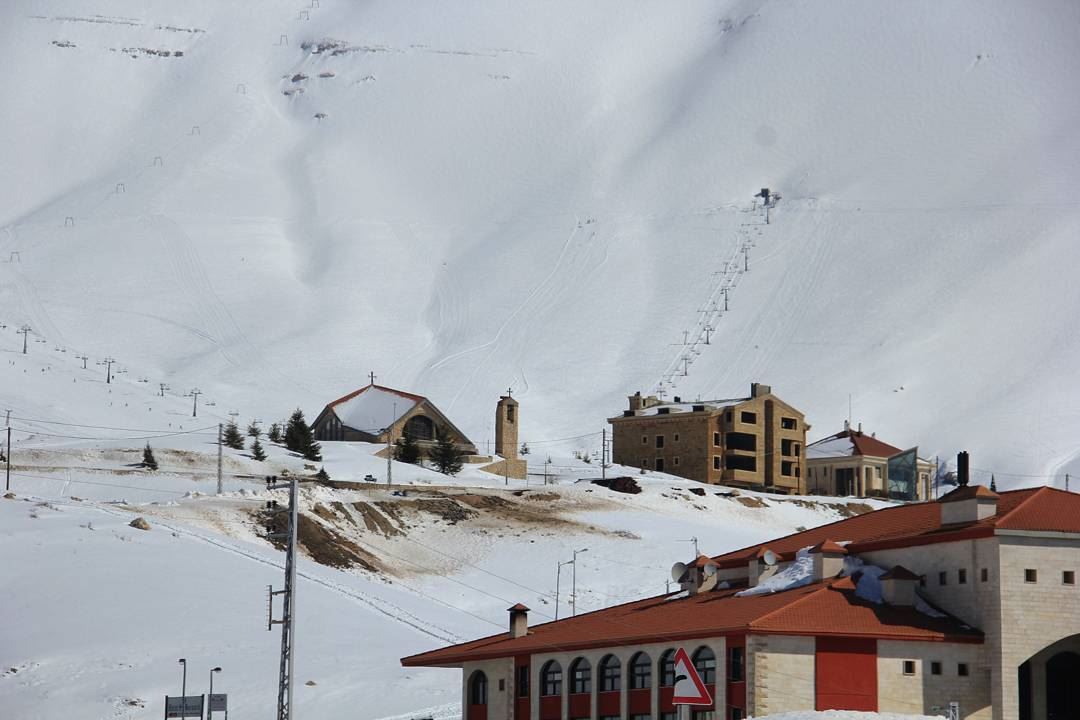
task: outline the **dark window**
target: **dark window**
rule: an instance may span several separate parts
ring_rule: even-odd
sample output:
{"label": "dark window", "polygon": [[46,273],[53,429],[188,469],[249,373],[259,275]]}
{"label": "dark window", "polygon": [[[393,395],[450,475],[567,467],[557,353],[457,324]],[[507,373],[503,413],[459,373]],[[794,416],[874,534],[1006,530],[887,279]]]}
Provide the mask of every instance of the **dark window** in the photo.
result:
{"label": "dark window", "polygon": [[677,712],[661,712],[660,715],[660,720],[677,720]]}
{"label": "dark window", "polygon": [[727,422],[731,422],[733,418],[733,413],[730,409],[725,414],[725,418]]}
{"label": "dark window", "polygon": [[958,584],[966,584],[967,580],[967,576],[966,569],[958,569]]}
{"label": "dark window", "polygon": [[939,661],[931,661],[931,675],[942,675],[942,663]]}
{"label": "dark window", "polygon": [[730,707],[730,720],[743,720],[744,715],[742,709],[737,707]]}
{"label": "dark window", "polygon": [[679,442],[680,440],[680,435],[679,433],[675,433],[673,437],[673,442]]}
{"label": "dark window", "polygon": [[903,675],[915,675],[916,669],[916,665],[915,661],[905,660],[903,663]]}
{"label": "dark window", "polygon": [[967,663],[958,663],[957,670],[958,676],[965,677],[969,676],[969,668]]}
{"label": "dark window", "polygon": [[486,705],[488,701],[488,688],[486,675],[481,671],[477,671],[470,677],[469,686],[469,702],[473,705]]}
{"label": "dark window", "polygon": [[728,432],[726,439],[727,450],[756,451],[756,435],[751,433],[733,432]]}
{"label": "dark window", "polygon": [[781,421],[781,425],[782,429],[789,430],[797,430],[797,420],[794,418],[782,417]]}
{"label": "dark window", "polygon": [[724,462],[728,469],[756,472],[756,458],[752,456],[732,455],[727,455]]}
{"label": "dark window", "polygon": [[655,438],[655,447],[659,449],[664,447],[664,435],[656,435]]}
{"label": "dark window", "polygon": [[656,458],[655,463],[655,470],[658,472],[664,472],[664,458]]}
{"label": "dark window", "polygon": [[1068,585],[1075,585],[1075,572],[1070,570],[1068,571],[1063,571],[1062,580],[1063,584]]}
{"label": "dark window", "polygon": [[428,417],[421,415],[417,415],[408,419],[405,424],[405,432],[410,433],[414,440],[430,440],[434,439],[435,434],[433,421]]}
{"label": "dark window", "polygon": [[507,422],[513,423],[515,419],[515,407],[512,405],[507,405]]}
{"label": "dark window", "polygon": [[642,689],[651,687],[651,658],[645,652],[639,652],[631,658],[630,667],[630,689]]}
{"label": "dark window", "polygon": [[939,585],[943,586],[947,585],[947,572],[941,571],[938,578]]}
{"label": "dark window", "polygon": [[741,411],[740,418],[741,423],[756,424],[756,413],[747,411]]}
{"label": "dark window", "polygon": [[729,650],[729,670],[728,679],[733,682],[744,681],[744,653],[745,651],[743,647],[731,647]]}
{"label": "dark window", "polygon": [[794,446],[794,441],[787,439],[781,439],[781,451],[782,455],[789,456],[795,455],[794,454],[793,450]]}
{"label": "dark window", "polygon": [[613,655],[607,655],[599,663],[600,692],[620,691],[621,679],[621,668],[619,660]]}
{"label": "dark window", "polygon": [[988,582],[988,568],[981,568],[980,578],[981,582]]}
{"label": "dark window", "polygon": [[669,687],[674,686],[675,680],[674,657],[675,651],[669,649],[662,654],[659,661],[660,687]]}
{"label": "dark window", "polygon": [[673,459],[673,465],[675,466],[679,466],[680,462],[680,458],[676,455]]}
{"label": "dark window", "polygon": [[542,667],[541,674],[541,694],[545,696],[561,695],[562,691],[562,674],[561,667],[557,661],[551,660]]}
{"label": "dark window", "polygon": [[1025,583],[1037,583],[1037,569],[1025,569],[1024,573]]}
{"label": "dark window", "polygon": [[644,457],[641,461],[641,466],[644,470],[645,469],[649,468],[649,459]]}
{"label": "dark window", "polygon": [[499,691],[501,692],[505,691],[505,679],[501,678],[499,680]]}
{"label": "dark window", "polygon": [[715,683],[716,663],[715,655],[711,649],[703,646],[697,649],[692,656],[692,662],[702,681],[706,684],[710,684]]}
{"label": "dark window", "polygon": [[713,459],[713,470],[721,470],[721,457],[714,454]]}
{"label": "dark window", "polygon": [[718,432],[713,432],[713,447],[720,447],[721,443],[721,434]]}
{"label": "dark window", "polygon": [[793,461],[781,461],[781,474],[784,476],[790,477],[794,475],[795,465]]}
{"label": "dark window", "polygon": [[591,667],[587,659],[579,657],[570,665],[569,674],[569,678],[571,685],[570,691],[572,694],[591,693]]}
{"label": "dark window", "polygon": [[647,445],[648,443],[648,437],[647,435],[643,435],[642,438],[642,443],[643,445]]}
{"label": "dark window", "polygon": [[517,667],[517,697],[528,697],[529,693],[529,666],[526,665]]}

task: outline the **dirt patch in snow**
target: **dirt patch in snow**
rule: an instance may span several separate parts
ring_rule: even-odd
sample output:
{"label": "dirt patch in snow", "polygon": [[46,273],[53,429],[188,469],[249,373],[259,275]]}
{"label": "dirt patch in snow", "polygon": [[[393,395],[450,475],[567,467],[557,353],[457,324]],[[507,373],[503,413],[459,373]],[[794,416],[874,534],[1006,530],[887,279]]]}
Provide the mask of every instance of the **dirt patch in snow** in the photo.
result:
{"label": "dirt patch in snow", "polygon": [[[397,526],[378,509],[370,504],[363,502],[356,502],[351,506],[361,517],[367,530],[388,537],[403,534],[401,529]],[[335,507],[340,506],[342,514],[350,515],[342,503],[334,503]]]}
{"label": "dirt patch in snow", "polygon": [[768,503],[759,498],[751,496],[739,496],[733,499],[747,507],[754,508],[763,508],[768,507]]}

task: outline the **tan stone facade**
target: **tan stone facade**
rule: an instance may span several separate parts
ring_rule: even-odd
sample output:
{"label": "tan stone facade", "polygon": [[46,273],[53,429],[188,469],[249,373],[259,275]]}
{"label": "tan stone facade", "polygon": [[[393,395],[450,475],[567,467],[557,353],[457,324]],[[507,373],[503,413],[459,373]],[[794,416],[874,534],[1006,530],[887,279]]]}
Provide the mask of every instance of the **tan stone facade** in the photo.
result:
{"label": "tan stone facade", "polygon": [[753,383],[750,397],[735,400],[662,403],[653,397],[631,396],[629,409],[620,417],[611,418],[613,446],[612,456],[615,463],[668,473],[710,484],[721,484],[802,494],[806,490],[805,438],[808,427],[802,413],[773,395],[769,386]]}

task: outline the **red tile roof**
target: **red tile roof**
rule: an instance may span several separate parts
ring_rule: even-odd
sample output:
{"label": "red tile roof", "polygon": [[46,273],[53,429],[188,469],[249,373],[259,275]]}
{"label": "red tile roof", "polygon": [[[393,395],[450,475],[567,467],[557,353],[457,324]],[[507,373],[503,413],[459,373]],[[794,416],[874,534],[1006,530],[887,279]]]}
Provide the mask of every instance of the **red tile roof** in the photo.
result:
{"label": "red tile roof", "polygon": [[982,642],[982,634],[951,617],[931,617],[908,607],[879,605],[857,598],[851,578],[838,578],[778,593],[737,597],[735,589],[706,592],[687,597],[660,596],[531,627],[527,635],[511,639],[509,632],[401,659],[403,666],[457,666],[467,661],[534,653],[570,651],[668,641],[672,643],[736,633],[830,635],[928,641]]}
{"label": "red tile roof", "polygon": [[844,554],[848,554],[847,550],[844,546],[840,545],[831,539],[826,539],[812,547],[810,552],[815,553]]}
{"label": "red tile roof", "polygon": [[938,502],[956,502],[975,498],[991,500],[1001,498],[998,494],[981,485],[960,486],[938,499]]}
{"label": "red tile roof", "polygon": [[328,403],[326,407],[331,408],[354,398],[372,388],[395,394],[407,399],[411,400],[415,403],[427,401],[426,397],[374,384],[370,384]]}

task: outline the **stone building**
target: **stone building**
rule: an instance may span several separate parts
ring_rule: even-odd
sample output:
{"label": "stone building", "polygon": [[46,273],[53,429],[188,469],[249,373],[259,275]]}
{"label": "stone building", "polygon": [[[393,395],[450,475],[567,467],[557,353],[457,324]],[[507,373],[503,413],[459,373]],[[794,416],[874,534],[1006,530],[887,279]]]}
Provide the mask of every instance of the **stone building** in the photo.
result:
{"label": "stone building", "polygon": [[637,393],[629,398],[629,409],[608,421],[612,426],[612,458],[615,463],[669,473],[697,481],[800,494],[805,492],[805,438],[808,427],[803,414],[774,395],[768,385],[753,382],[749,397],[720,400],[683,402],[677,397],[671,402],[663,402],[652,396],[644,397]]}
{"label": "stone building", "polygon": [[918,448],[902,450],[878,439],[876,435],[863,433],[861,425],[854,431],[846,420],[844,430],[806,446],[807,490],[809,494],[866,497],[878,497],[909,501],[923,501],[931,498],[931,482],[936,472],[936,464],[918,456]]}
{"label": "stone building", "polygon": [[495,439],[496,453],[501,459],[483,469],[494,474],[516,479],[527,479],[527,461],[519,456],[518,431],[520,420],[519,403],[509,393],[501,397],[496,407],[495,426]]}
{"label": "stone building", "polygon": [[710,692],[713,704],[693,710],[693,720],[732,720],[793,711],[834,709],[957,716],[966,720],[1055,720],[1080,717],[1080,592],[1075,579],[1080,566],[1080,496],[1045,487],[995,493],[978,486],[963,486],[934,502],[902,504],[676,567],[681,591],[529,627],[526,606],[511,607],[509,632],[404,658],[403,666],[461,667],[463,720],[675,720],[673,654],[680,646],[688,653]]}
{"label": "stone building", "polygon": [[476,446],[426,397],[381,386],[372,383],[326,405],[311,425],[317,440],[375,443],[379,444],[392,443],[403,435],[407,427],[424,455],[436,444],[437,429],[447,432],[459,449],[467,455],[477,455]]}

